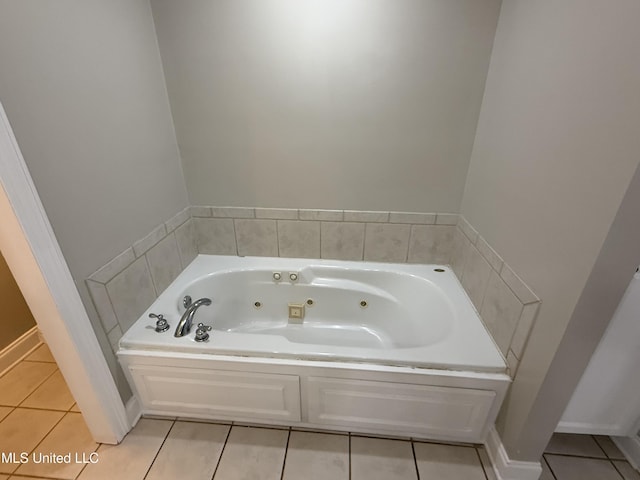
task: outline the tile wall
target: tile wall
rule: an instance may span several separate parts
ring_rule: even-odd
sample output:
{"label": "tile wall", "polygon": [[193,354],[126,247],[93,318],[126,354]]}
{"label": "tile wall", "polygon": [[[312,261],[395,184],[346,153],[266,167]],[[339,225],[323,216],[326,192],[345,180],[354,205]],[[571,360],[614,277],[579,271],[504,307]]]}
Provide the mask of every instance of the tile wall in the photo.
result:
{"label": "tile wall", "polygon": [[450,264],[508,362],[511,372],[515,373],[540,302],[536,296],[466,220],[457,214],[395,212],[191,206],[158,227],[89,277],[86,281],[114,351],[120,337],[156,298],[199,253],[206,254],[310,258],[396,262]]}
{"label": "tile wall", "polygon": [[153,302],[159,295],[198,254],[190,211],[188,207],[169,220],[153,229],[150,233],[127,249],[91,275],[86,281],[96,309],[113,350],[117,350],[117,344],[122,335]]}

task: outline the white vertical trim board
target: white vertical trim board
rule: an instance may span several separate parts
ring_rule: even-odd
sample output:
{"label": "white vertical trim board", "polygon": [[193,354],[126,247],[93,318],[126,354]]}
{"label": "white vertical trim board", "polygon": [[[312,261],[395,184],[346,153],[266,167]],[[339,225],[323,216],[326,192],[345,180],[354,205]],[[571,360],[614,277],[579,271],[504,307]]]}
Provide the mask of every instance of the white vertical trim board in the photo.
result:
{"label": "white vertical trim board", "polygon": [[10,344],[0,351],[0,376],[6,371],[27,355],[41,343],[38,328],[34,326]]}
{"label": "white vertical trim board", "polygon": [[114,444],[119,442],[131,427],[123,404],[73,280],[31,178],[3,108],[0,103],[0,219],[0,248],[67,383],[83,414],[88,427],[96,441]]}
{"label": "white vertical trim board", "polygon": [[542,465],[538,462],[527,462],[510,459],[501,441],[500,437],[494,427],[491,427],[487,436],[485,447],[490,458],[497,480],[538,480],[542,472]]}

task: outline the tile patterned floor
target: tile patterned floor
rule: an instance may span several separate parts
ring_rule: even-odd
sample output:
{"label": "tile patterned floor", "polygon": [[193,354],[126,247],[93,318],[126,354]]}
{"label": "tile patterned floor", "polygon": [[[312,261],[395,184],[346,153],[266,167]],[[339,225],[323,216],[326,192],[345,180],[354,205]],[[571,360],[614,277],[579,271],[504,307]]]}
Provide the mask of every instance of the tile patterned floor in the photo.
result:
{"label": "tile patterned floor", "polygon": [[[0,378],[0,452],[29,452],[30,459],[35,454],[68,453],[87,459],[97,455],[98,463],[28,463],[22,464],[0,463],[0,480],[41,480],[45,479],[80,480],[173,480],[179,478],[187,480],[421,480],[495,480],[486,452],[482,446],[455,445],[283,428],[268,428],[236,424],[224,424],[172,419],[142,419],[119,446],[99,445],[93,441],[46,346],[42,346]],[[640,480],[640,475],[631,467],[608,437],[565,435],[555,434],[543,457],[543,480]]]}

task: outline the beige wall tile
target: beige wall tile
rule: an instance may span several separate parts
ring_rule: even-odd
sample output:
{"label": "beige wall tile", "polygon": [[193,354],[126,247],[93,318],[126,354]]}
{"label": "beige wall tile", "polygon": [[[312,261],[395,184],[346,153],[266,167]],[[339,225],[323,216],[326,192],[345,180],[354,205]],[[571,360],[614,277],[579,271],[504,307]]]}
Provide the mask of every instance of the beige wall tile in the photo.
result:
{"label": "beige wall tile", "polygon": [[470,248],[464,270],[461,283],[478,311],[481,309],[488,283],[489,277],[492,271],[491,267],[489,264],[473,245]]}
{"label": "beige wall tile", "polygon": [[186,268],[196,257],[198,254],[198,247],[193,220],[188,220],[184,224],[180,226],[174,231],[182,268]]}
{"label": "beige wall tile", "polygon": [[234,221],[238,252],[240,256],[257,256],[278,257],[278,243],[276,221],[264,219],[235,219]]}
{"label": "beige wall tile", "polygon": [[130,247],[118,255],[91,275],[88,279],[105,284],[112,279],[119,273],[132,263],[133,263],[136,258],[132,247]]}
{"label": "beige wall tile", "polygon": [[482,319],[489,330],[494,340],[504,355],[506,356],[517,322],[520,317],[523,307],[522,303],[518,299],[495,271],[491,270],[490,276],[481,311]]}
{"label": "beige wall tile", "polygon": [[229,432],[230,427],[215,424],[184,422],[177,421],[172,428],[154,462],[145,480],[173,480],[182,478],[190,480],[211,480]]}
{"label": "beige wall tile", "polygon": [[204,254],[231,255],[237,255],[236,238],[233,219],[229,218],[217,219],[219,218],[192,218],[194,224],[196,240],[198,248],[198,252]]}
{"label": "beige wall tile", "polygon": [[437,215],[436,222],[434,223],[441,225],[450,225],[454,226],[458,224],[459,218],[459,214],[454,214],[440,213],[438,214]]}
{"label": "beige wall tile", "polygon": [[478,233],[463,216],[459,217],[458,225],[462,231],[467,237],[471,242],[473,244],[475,244],[478,236]]}
{"label": "beige wall tile", "polygon": [[138,257],[142,255],[155,245],[166,236],[166,228],[164,224],[158,226],[142,239],[135,242],[133,245],[134,254]]}
{"label": "beige wall tile", "polygon": [[125,332],[153,302],[157,297],[152,281],[145,257],[141,257],[119,274],[107,284],[107,291],[115,312],[119,324]]}
{"label": "beige wall tile", "polygon": [[362,260],[364,247],[365,225],[361,223],[339,222],[321,222],[321,258],[344,260]]}
{"label": "beige wall tile", "polygon": [[255,218],[255,208],[239,207],[211,207],[213,217],[228,218]]}
{"label": "beige wall tile", "polygon": [[504,263],[502,259],[495,251],[486,241],[482,236],[478,235],[478,238],[476,243],[476,247],[478,250],[492,267],[495,270],[500,273]]}
{"label": "beige wall tile", "polygon": [[316,258],[320,258],[320,222],[308,221],[280,220],[277,222],[278,242],[278,249],[280,257]]}
{"label": "beige wall tile", "polygon": [[435,224],[437,219],[437,215],[429,213],[403,212],[390,212],[389,222],[392,223],[417,224]]}
{"label": "beige wall tile", "polygon": [[475,448],[458,446],[423,443],[415,443],[414,445],[416,460],[420,478],[429,479],[453,479],[476,480],[485,480],[485,475],[477,453]]}
{"label": "beige wall tile", "polygon": [[451,257],[453,245],[453,239],[456,227],[443,225],[442,226],[430,225],[412,225],[408,253],[408,262],[415,263],[424,263],[449,264]]}
{"label": "beige wall tile", "polygon": [[139,480],[143,478],[149,469],[161,446],[173,422],[166,420],[144,419],[143,417],[119,445],[101,445],[98,451],[99,459],[97,463],[87,465],[78,478],[78,480]]}
{"label": "beige wall tile", "polygon": [[472,244],[460,229],[459,227],[454,232],[452,243],[452,251],[450,263],[451,266],[459,280],[461,281],[463,276],[465,266],[471,253]]}
{"label": "beige wall tile", "polygon": [[182,271],[182,267],[180,257],[176,240],[174,235],[170,234],[149,250],[146,254],[148,265],[155,289],[158,295],[165,290]]}
{"label": "beige wall tile", "polygon": [[344,221],[359,222],[383,223],[388,222],[389,218],[389,212],[373,211],[366,211],[344,210]]}
{"label": "beige wall tile", "polygon": [[400,262],[405,262],[407,258],[410,230],[410,225],[392,224],[366,224],[364,255],[364,260],[369,261]]}
{"label": "beige wall tile", "polygon": [[536,317],[540,304],[537,302],[525,305],[517,325],[511,344],[511,348],[517,357],[521,359],[530,332]]}
{"label": "beige wall tile", "polygon": [[190,216],[193,218],[198,217],[202,218],[211,217],[212,215],[212,211],[211,207],[205,206],[190,206],[189,208],[190,212]]}
{"label": "beige wall tile", "polygon": [[351,480],[417,480],[417,474],[413,456],[411,443],[406,441],[359,437],[351,436]]}
{"label": "beige wall tile", "polygon": [[294,220],[298,219],[298,209],[292,209],[270,208],[255,208],[255,214],[256,218],[268,219],[289,220]]}
{"label": "beige wall tile", "polygon": [[171,233],[182,224],[190,219],[190,210],[188,206],[173,216],[172,218],[165,222],[165,226],[167,233]]}
{"label": "beige wall tile", "polygon": [[345,435],[292,431],[290,436],[283,476],[283,480],[349,480],[349,437]]}
{"label": "beige wall tile", "polygon": [[99,446],[93,439],[80,413],[67,413],[62,419],[35,449],[34,453],[46,455],[52,453],[59,455],[65,455],[71,453],[71,463],[27,463],[20,466],[16,473],[22,475],[41,476],[72,480],[78,475],[85,464],[75,462],[76,454],[80,460],[84,456],[88,459],[91,452],[95,451]]}
{"label": "beige wall tile", "polygon": [[105,331],[109,331],[116,325],[118,321],[106,289],[105,285],[88,279],[85,281],[93,301],[95,307],[102,324]]}
{"label": "beige wall tile", "polygon": [[523,304],[539,301],[539,298],[535,295],[518,275],[505,263],[500,274],[502,278],[512,291],[513,291]]}
{"label": "beige wall tile", "polygon": [[124,331],[123,333],[119,325],[116,325],[107,335],[110,344],[114,352],[117,352],[118,348],[118,344],[119,340],[122,338]]}
{"label": "beige wall tile", "polygon": [[343,210],[329,210],[307,209],[299,209],[299,219],[302,220],[329,221],[343,221],[344,219]]}
{"label": "beige wall tile", "polygon": [[256,480],[280,480],[284,462],[286,446],[289,433],[287,430],[282,430],[234,426],[231,431],[216,473],[216,480],[236,480],[241,478]]}

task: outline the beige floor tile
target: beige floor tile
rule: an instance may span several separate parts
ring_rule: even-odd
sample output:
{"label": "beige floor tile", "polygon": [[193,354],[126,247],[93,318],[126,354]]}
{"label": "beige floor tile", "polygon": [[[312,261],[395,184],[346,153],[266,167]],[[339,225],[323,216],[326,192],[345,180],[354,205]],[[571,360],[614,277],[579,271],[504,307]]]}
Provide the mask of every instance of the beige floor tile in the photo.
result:
{"label": "beige floor tile", "polygon": [[546,454],[545,457],[553,474],[557,480],[620,480],[620,475],[609,460],[603,459],[584,458],[560,455]]}
{"label": "beige floor tile", "polygon": [[285,430],[233,426],[226,445],[215,476],[215,480],[236,480],[240,479],[263,480],[279,480],[281,476],[289,432]]}
{"label": "beige floor tile", "polygon": [[161,446],[173,422],[164,420],[141,419],[136,426],[119,445],[101,445],[98,451],[99,456],[97,463],[87,465],[78,478],[78,480],[141,480],[145,476]]}
{"label": "beige floor tile", "polygon": [[[0,452],[10,453],[14,452],[19,456],[21,452],[31,452],[63,416],[64,412],[58,412],[15,408],[0,424]],[[9,463],[0,463],[0,472],[5,473],[11,473],[20,465]]]}
{"label": "beige floor tile", "polygon": [[82,413],[81,412],[77,404],[75,402],[74,404],[69,411],[71,412],[80,413]]}
{"label": "beige floor tile", "polygon": [[73,406],[74,400],[60,371],[57,371],[51,376],[30,395],[19,405],[22,407],[37,408],[67,411]]}
{"label": "beige floor tile", "polygon": [[349,476],[349,437],[345,435],[338,435],[293,431],[290,436],[286,457],[283,480],[296,480],[300,479],[311,480],[347,480]]}
{"label": "beige floor tile", "polygon": [[351,480],[417,480],[417,474],[410,442],[398,440],[389,440],[376,438],[358,437],[351,437]]}
{"label": "beige floor tile", "polygon": [[30,361],[34,361],[55,363],[55,359],[53,357],[48,346],[44,343],[35,350],[23,360]]}
{"label": "beige floor tile", "polygon": [[555,479],[545,459],[541,458],[540,462],[542,467],[542,472],[540,477],[539,480],[555,480]]}
{"label": "beige floor tile", "polygon": [[4,475],[0,474],[0,480],[7,480],[9,477],[6,475]]}
{"label": "beige floor tile", "polygon": [[596,435],[594,437],[599,446],[602,448],[609,459],[622,460],[626,460],[624,455],[610,437],[605,435]]}
{"label": "beige floor tile", "polygon": [[69,455],[69,462],[57,463],[29,463],[21,465],[15,473],[22,475],[45,476],[63,479],[74,479],[84,467],[83,458],[89,459],[89,454],[97,449],[98,445],[93,439],[80,413],[67,413],[64,417],[37,447],[32,454],[32,458],[40,453],[45,454]]}
{"label": "beige floor tile", "polygon": [[478,452],[487,480],[497,480],[495,472],[489,456],[485,448],[483,446],[478,448]]}
{"label": "beige floor tile", "polygon": [[22,361],[0,378],[0,405],[9,406],[17,406],[55,371],[57,368],[56,364],[37,362],[26,362]]}
{"label": "beige floor tile", "polygon": [[634,469],[627,461],[614,460],[613,462],[616,468],[621,474],[625,480],[640,480],[640,473]]}
{"label": "beige floor tile", "polygon": [[600,458],[606,458],[606,455],[598,445],[592,436],[588,435],[574,434],[554,433],[550,441],[545,450],[545,453],[550,453]]}
{"label": "beige floor tile", "polygon": [[176,422],[167,437],[145,480],[173,480],[182,478],[192,480],[211,480],[226,440],[230,427],[222,425],[185,422]]}
{"label": "beige floor tile", "polygon": [[0,406],[0,421],[6,417],[13,409],[13,407],[8,407]]}
{"label": "beige floor tile", "polygon": [[414,445],[416,460],[419,474],[421,478],[436,478],[442,480],[455,480],[459,479],[472,480],[485,480],[485,475],[479,457],[474,447],[467,447],[455,446],[436,444],[420,443]]}

